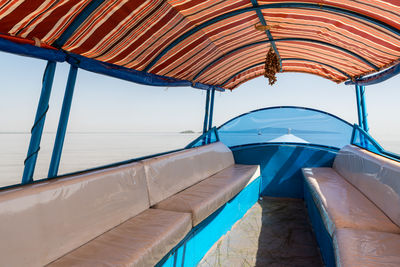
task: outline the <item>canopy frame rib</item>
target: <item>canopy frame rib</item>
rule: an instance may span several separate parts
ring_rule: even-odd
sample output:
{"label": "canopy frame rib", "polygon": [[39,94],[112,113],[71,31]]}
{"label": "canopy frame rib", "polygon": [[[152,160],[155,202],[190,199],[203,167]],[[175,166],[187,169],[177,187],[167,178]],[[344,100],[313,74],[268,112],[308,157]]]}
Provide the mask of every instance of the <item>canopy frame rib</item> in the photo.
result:
{"label": "canopy frame rib", "polygon": [[[273,37],[269,29],[268,28],[265,32],[267,36],[270,41],[272,47],[279,60],[280,70],[281,72],[282,70],[282,62],[280,54],[277,48]],[[261,24],[264,26],[267,26],[267,22],[266,22],[261,10],[257,8],[256,12]],[[255,7],[259,6],[257,0],[251,0],[253,7]]]}
{"label": "canopy frame rib", "polygon": [[345,76],[349,79],[353,78],[349,75],[349,74],[342,70],[329,64],[314,60],[299,58],[286,58],[282,60],[285,61],[303,61],[310,62],[326,66],[327,67],[331,68],[337,71]]}
{"label": "canopy frame rib", "polygon": [[80,25],[106,0],[92,0],[77,16],[66,29],[52,45],[53,46],[59,49],[61,49],[68,40]]}
{"label": "canopy frame rib", "polygon": [[[290,61],[288,60],[297,61],[303,61],[310,62],[326,66],[326,67],[331,68],[339,72],[350,79],[352,77],[345,72],[337,68],[326,63],[321,62],[307,59],[297,58],[285,58],[281,60],[284,61]],[[242,73],[258,66],[262,66],[264,63],[265,62],[261,62],[252,65],[238,72],[231,76],[227,79],[220,85],[218,86],[224,86],[231,80]]]}
{"label": "canopy frame rib", "polygon": [[312,3],[301,3],[296,2],[292,3],[280,3],[261,5],[255,7],[251,7],[240,9],[230,12],[224,14],[209,20],[203,23],[198,25],[192,29],[183,34],[178,38],[176,39],[159,53],[144,69],[144,71],[149,72],[152,67],[169,51],[186,39],[204,28],[228,18],[241,14],[258,10],[277,8],[288,8],[311,9],[337,13],[349,16],[350,17],[360,19],[368,22],[385,29],[399,36],[400,36],[400,30],[394,27],[376,19],[370,17],[366,15],[362,14],[349,10],[333,6],[316,4]]}
{"label": "canopy frame rib", "polygon": [[[274,42],[291,41],[310,42],[328,46],[342,51],[348,54],[353,56],[358,59],[362,61],[366,64],[372,67],[376,70],[380,69],[372,63],[370,62],[366,59],[351,51],[341,47],[325,42],[317,40],[312,39],[300,38],[283,38],[281,39],[275,39]],[[244,45],[240,47],[234,49],[228,52],[214,60],[207,65],[202,69],[194,76],[193,80],[197,80],[202,74],[215,64],[219,62],[222,59],[234,53],[243,49],[261,44],[270,43],[270,40],[263,40],[265,41],[261,41]],[[284,58],[281,60],[285,60]]]}

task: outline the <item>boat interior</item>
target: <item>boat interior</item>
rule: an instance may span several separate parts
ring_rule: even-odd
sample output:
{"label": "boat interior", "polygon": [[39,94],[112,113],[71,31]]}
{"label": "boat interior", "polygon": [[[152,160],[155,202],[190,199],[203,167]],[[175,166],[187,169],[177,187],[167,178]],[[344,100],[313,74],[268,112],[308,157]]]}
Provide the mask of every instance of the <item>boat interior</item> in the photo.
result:
{"label": "boat interior", "polygon": [[[400,266],[400,156],[385,150],[369,133],[365,96],[366,86],[383,82],[400,72],[400,2],[392,0],[370,1],[331,0],[281,1],[242,0],[234,1],[210,0],[165,1],[157,0],[131,1],[127,0],[107,1],[96,0],[34,1],[0,1],[0,51],[48,61],[43,76],[42,86],[21,183],[0,188],[0,266],[349,266]],[[77,73],[81,69],[149,86],[181,86],[206,91],[203,133],[184,148],[62,175],[58,173]],[[279,72],[302,72],[321,76],[338,83],[344,82],[355,89],[358,122],[353,124],[322,110],[293,106],[276,106],[254,110],[236,117],[217,127],[213,126],[214,93],[233,90],[248,80],[264,75],[272,86]],[[48,176],[34,182],[33,177],[56,66],[60,62],[71,64]]]}

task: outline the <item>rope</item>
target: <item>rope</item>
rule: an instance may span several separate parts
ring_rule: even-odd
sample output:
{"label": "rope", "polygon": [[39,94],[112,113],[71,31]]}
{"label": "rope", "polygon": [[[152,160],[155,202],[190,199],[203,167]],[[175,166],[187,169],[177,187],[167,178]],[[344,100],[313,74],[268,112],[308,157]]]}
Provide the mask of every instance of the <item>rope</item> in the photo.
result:
{"label": "rope", "polygon": [[38,119],[34,124],[31,129],[31,133],[32,133],[34,129],[38,124],[44,117],[48,111],[49,109],[49,104],[44,112]]}
{"label": "rope", "polygon": [[[49,109],[49,104],[46,109],[38,119],[38,121],[37,119],[31,129],[31,134],[32,134],[34,129],[45,116],[47,113]],[[37,150],[32,153],[28,155],[24,161],[24,166],[28,160],[33,156],[39,152],[40,148],[40,145]]]}
{"label": "rope", "polygon": [[39,152],[40,148],[40,145],[37,150],[32,153],[28,156],[26,158],[24,161],[24,166],[28,160],[33,156]]}

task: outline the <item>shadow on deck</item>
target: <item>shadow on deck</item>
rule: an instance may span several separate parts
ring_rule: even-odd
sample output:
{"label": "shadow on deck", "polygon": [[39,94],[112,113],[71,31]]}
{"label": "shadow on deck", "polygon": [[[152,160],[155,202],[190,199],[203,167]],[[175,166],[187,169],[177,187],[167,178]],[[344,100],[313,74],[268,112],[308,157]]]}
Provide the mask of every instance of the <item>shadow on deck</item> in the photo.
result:
{"label": "shadow on deck", "polygon": [[206,267],[211,266],[319,266],[323,265],[316,241],[307,217],[306,209],[302,200],[274,198],[265,197],[254,205],[240,221],[221,239],[213,247],[202,260],[198,266]]}

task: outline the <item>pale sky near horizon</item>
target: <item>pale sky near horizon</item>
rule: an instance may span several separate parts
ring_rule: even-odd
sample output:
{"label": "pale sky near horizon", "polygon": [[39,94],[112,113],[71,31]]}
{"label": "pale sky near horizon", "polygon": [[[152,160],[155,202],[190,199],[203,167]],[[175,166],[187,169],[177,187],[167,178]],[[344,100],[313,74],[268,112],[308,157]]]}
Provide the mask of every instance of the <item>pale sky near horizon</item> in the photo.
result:
{"label": "pale sky near horizon", "polygon": [[[189,129],[198,131],[202,129],[204,113],[205,91],[186,87],[169,88],[144,86],[80,70],[79,69],[68,128],[70,132],[82,132],[104,131],[108,132],[135,131],[158,131],[175,132]],[[265,107],[289,105],[310,107],[332,113],[354,124],[357,119],[354,86],[338,85],[328,80],[312,75],[300,73],[279,73],[277,83],[273,86],[268,86],[266,78],[260,77],[243,84],[232,92],[216,93],[214,115],[214,125],[218,126],[230,119],[245,112]],[[32,126],[40,93],[42,77],[46,62],[41,60],[7,54],[0,51],[0,75],[1,79],[0,102],[0,132],[28,132]],[[400,75],[379,85],[367,87],[366,98],[371,134],[379,141],[386,139],[397,139],[397,134],[400,128],[399,106],[400,92]],[[66,63],[58,64],[46,122],[45,131],[56,131],[69,67]]]}

